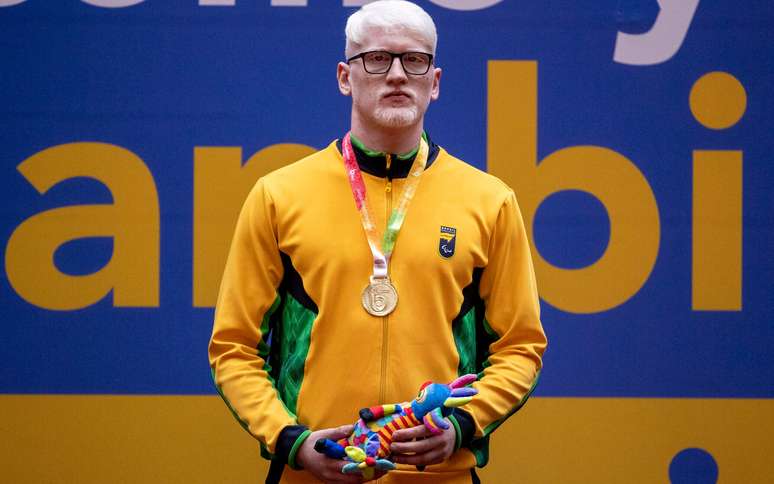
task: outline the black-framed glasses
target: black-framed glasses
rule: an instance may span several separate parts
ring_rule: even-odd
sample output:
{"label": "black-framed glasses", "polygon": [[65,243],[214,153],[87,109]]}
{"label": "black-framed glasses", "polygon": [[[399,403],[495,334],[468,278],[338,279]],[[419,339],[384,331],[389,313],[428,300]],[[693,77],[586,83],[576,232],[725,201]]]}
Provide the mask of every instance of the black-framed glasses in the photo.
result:
{"label": "black-framed glasses", "polygon": [[352,61],[358,59],[362,59],[364,69],[367,73],[374,74],[383,74],[388,72],[391,68],[395,58],[399,58],[404,71],[408,74],[415,75],[423,75],[427,73],[432,65],[433,55],[428,53],[420,52],[410,52],[396,53],[385,51],[369,51],[358,54],[347,59],[348,64]]}

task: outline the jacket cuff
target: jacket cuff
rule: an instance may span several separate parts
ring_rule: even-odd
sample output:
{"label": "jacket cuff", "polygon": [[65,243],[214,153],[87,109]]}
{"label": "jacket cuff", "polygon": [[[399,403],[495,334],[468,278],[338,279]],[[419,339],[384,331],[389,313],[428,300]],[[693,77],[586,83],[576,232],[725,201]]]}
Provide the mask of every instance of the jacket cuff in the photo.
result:
{"label": "jacket cuff", "polygon": [[457,432],[457,436],[455,444],[455,450],[464,447],[468,447],[473,439],[475,430],[475,426],[473,418],[468,412],[459,408],[455,408],[449,418]]}
{"label": "jacket cuff", "polygon": [[296,454],[300,447],[311,432],[306,426],[300,425],[290,425],[283,428],[280,433],[276,447],[276,451],[274,455],[274,460],[278,460],[289,465],[292,469],[297,470],[301,468],[296,464],[295,459]]}

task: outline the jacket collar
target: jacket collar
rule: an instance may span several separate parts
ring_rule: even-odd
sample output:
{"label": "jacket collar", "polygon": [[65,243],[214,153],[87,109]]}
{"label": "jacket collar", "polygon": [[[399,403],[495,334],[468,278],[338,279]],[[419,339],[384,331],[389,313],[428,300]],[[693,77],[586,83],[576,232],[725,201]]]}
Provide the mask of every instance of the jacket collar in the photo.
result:
{"label": "jacket collar", "polygon": [[[410,156],[402,159],[394,154],[390,154],[391,160],[390,167],[388,170],[386,160],[388,156],[384,153],[376,153],[371,151],[367,151],[357,145],[357,143],[353,143],[353,149],[355,153],[359,167],[364,172],[374,176],[390,179],[397,178],[406,178],[410,171],[411,166],[416,156],[416,152]],[[440,150],[439,146],[432,141],[429,136],[425,134],[429,150],[427,163],[425,169],[428,169],[435,160]],[[336,141],[336,146],[340,153],[342,152],[341,139]]]}

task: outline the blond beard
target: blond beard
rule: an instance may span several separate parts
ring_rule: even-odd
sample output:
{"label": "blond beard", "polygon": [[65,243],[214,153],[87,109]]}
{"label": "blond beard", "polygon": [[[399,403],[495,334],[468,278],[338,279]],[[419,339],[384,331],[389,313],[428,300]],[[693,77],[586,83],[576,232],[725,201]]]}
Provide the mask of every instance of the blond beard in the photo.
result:
{"label": "blond beard", "polygon": [[412,125],[418,121],[420,117],[419,109],[415,106],[410,106],[408,107],[390,107],[378,109],[374,114],[376,121],[386,127],[393,128],[400,128]]}

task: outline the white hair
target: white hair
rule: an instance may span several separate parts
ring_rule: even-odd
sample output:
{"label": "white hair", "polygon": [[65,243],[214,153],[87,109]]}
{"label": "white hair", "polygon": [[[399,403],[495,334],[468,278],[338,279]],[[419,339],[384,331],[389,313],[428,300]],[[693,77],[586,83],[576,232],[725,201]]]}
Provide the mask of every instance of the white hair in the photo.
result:
{"label": "white hair", "polygon": [[388,33],[408,33],[415,36],[429,48],[431,54],[435,54],[437,42],[437,34],[435,25],[429,14],[416,4],[402,0],[380,0],[365,5],[350,16],[347,21],[345,29],[346,39],[346,46],[345,51],[348,58],[355,46],[365,45],[369,30],[377,30]]}

